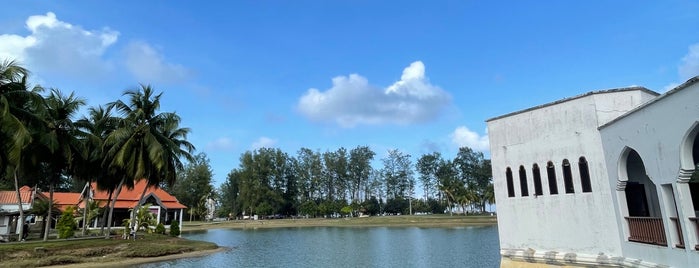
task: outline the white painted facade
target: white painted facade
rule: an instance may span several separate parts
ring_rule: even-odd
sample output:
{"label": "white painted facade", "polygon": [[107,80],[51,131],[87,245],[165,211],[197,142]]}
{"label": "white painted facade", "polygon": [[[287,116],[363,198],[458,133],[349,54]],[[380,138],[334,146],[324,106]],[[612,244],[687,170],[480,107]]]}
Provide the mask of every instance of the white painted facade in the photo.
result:
{"label": "white painted facade", "polygon": [[[488,120],[488,124],[496,202],[498,207],[498,225],[502,257],[525,261],[555,264],[604,265],[651,264],[625,258],[615,204],[615,184],[609,183],[608,168],[599,127],[656,98],[658,94],[641,87],[630,87],[589,93],[498,117]],[[583,191],[580,162],[586,162],[591,191]],[[551,162],[558,194],[551,193],[547,166]],[[534,165],[538,166],[541,184],[541,195],[536,194]],[[523,196],[520,173],[526,177],[528,196]],[[511,171],[513,197],[508,192],[508,167]],[[573,193],[567,193],[566,177],[570,178]],[[565,176],[564,159],[568,162],[569,176]]]}
{"label": "white painted facade", "polygon": [[[612,190],[613,204],[616,213],[615,218],[618,222],[618,239],[621,243],[623,256],[675,267],[699,267],[699,252],[695,247],[699,242],[696,223],[689,219],[697,216],[692,201],[689,185],[689,180],[698,162],[697,134],[699,130],[699,77],[695,77],[682,85],[604,126],[600,128],[607,166],[609,186]],[[625,191],[630,183],[645,174],[652,184],[645,180],[645,193],[650,216],[661,219],[667,245],[653,245],[629,241],[630,232],[626,217],[630,217],[630,208]],[[641,157],[643,167],[627,161],[634,153]],[[681,227],[681,236],[673,220],[678,220]]]}

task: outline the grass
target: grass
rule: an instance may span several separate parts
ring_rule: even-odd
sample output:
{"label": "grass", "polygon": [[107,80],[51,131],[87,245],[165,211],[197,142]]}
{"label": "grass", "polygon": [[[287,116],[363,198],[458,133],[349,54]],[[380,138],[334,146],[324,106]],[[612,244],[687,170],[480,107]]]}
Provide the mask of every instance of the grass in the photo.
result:
{"label": "grass", "polygon": [[496,216],[464,216],[460,215],[456,216],[442,215],[417,215],[407,216],[383,216],[344,218],[285,219],[263,220],[239,220],[216,222],[201,222],[197,221],[193,222],[183,221],[183,232],[190,231],[223,228],[273,228],[296,227],[376,227],[380,226],[393,227],[405,227],[409,226],[424,227],[450,227],[484,225],[492,225],[497,224]]}
{"label": "grass", "polygon": [[22,243],[0,244],[0,267],[30,267],[97,262],[112,262],[135,258],[148,258],[197,251],[215,249],[219,246],[208,242],[190,240],[154,234],[140,234],[139,239],[135,240],[107,239],[101,238],[74,240],[52,240],[45,242],[28,242]]}

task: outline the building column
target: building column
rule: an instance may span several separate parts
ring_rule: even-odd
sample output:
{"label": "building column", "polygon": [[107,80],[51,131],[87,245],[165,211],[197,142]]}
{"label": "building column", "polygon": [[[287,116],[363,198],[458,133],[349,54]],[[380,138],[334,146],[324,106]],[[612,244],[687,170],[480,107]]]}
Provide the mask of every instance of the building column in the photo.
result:
{"label": "building column", "polygon": [[180,209],[179,219],[179,223],[180,235],[177,236],[180,237],[181,237],[181,235],[183,223],[182,221],[183,209]]}
{"label": "building column", "polygon": [[678,216],[682,229],[685,240],[685,245],[687,249],[693,249],[695,245],[699,244],[699,240],[696,226],[695,225],[699,223],[692,222],[690,218],[695,216],[695,209],[692,203],[692,198],[688,183],[694,170],[688,170],[680,169],[678,179],[676,184],[677,192],[676,201],[678,212]]}

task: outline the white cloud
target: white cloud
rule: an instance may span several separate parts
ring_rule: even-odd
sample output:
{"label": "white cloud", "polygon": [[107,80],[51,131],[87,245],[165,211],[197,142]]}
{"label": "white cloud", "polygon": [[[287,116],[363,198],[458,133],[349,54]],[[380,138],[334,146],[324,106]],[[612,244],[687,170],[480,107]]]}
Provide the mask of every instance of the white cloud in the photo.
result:
{"label": "white cloud", "polygon": [[682,62],[678,69],[680,75],[682,79],[688,79],[695,76],[699,75],[699,44],[694,44],[689,47],[689,53],[682,58]]}
{"label": "white cloud", "polygon": [[262,148],[271,148],[275,146],[277,142],[277,140],[266,137],[262,136],[264,137],[261,137],[256,141],[252,143],[251,148],[254,150]]}
{"label": "white cloud", "polygon": [[235,144],[230,138],[226,137],[222,137],[210,142],[206,145],[207,150],[218,151],[229,151],[234,149],[235,148]]}
{"label": "white cloud", "polygon": [[477,151],[485,152],[489,151],[489,139],[487,133],[487,129],[485,135],[481,136],[477,133],[468,129],[467,127],[463,126],[458,126],[450,135],[452,142],[459,147],[463,147],[465,146]]}
{"label": "white cloud", "polygon": [[86,30],[79,26],[58,20],[54,13],[49,12],[44,15],[38,15],[30,16],[26,21],[26,27],[30,34],[25,36],[10,34],[0,35],[0,58],[18,60],[31,70],[77,75],[93,74],[111,68],[110,63],[102,57],[106,49],[117,41],[119,33],[107,28],[99,30]]}
{"label": "white cloud", "polygon": [[131,42],[125,49],[125,64],[128,70],[142,83],[172,83],[181,81],[190,76],[190,71],[181,65],[166,62],[162,54],[148,44],[143,42]]}
{"label": "white cloud", "polygon": [[357,74],[351,74],[347,76],[339,76],[332,79],[333,87],[323,92],[314,88],[309,89],[306,94],[301,97],[298,103],[298,110],[311,120],[319,122],[332,122],[344,127],[353,127],[360,124],[411,124],[429,121],[437,117],[445,106],[449,105],[451,98],[449,94],[438,87],[431,84],[425,74],[425,68],[423,62],[417,61],[405,68],[400,80],[385,88],[380,88],[369,84],[367,79]]}

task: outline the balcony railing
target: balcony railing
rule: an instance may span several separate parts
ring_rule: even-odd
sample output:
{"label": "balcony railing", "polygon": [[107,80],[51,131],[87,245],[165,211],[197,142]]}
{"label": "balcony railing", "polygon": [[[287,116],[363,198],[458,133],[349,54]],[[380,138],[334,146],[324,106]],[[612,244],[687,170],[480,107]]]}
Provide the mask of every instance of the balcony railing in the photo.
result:
{"label": "balcony railing", "polygon": [[678,248],[685,248],[681,225],[678,218],[676,217],[670,217],[670,218],[674,225],[678,239],[679,240],[677,244],[674,245]]}
{"label": "balcony railing", "polygon": [[646,217],[626,217],[630,232],[629,241],[658,245],[667,246],[667,241],[664,229],[663,222],[661,218]]}
{"label": "balcony railing", "polygon": [[[699,242],[699,218],[695,217],[690,217],[689,219],[693,224],[695,228],[697,236],[698,236],[697,239]],[[696,245],[695,246],[695,250],[699,250],[699,244],[698,244]]]}

